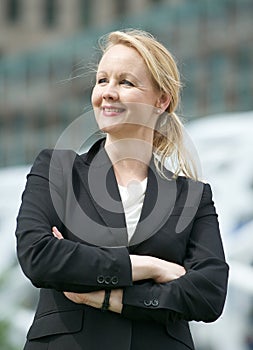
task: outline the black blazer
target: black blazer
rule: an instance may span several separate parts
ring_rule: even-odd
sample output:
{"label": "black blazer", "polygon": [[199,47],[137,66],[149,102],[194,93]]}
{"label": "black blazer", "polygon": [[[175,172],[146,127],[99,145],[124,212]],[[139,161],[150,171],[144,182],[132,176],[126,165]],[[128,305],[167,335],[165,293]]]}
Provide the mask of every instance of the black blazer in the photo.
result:
{"label": "black blazer", "polygon": [[[209,322],[216,320],[222,312],[227,289],[228,267],[225,261],[216,213],[212,199],[211,186],[179,176],[176,180],[168,170],[166,180],[157,174],[152,160],[149,167],[147,188],[140,220],[132,239],[128,242],[123,208],[111,163],[103,147],[104,141],[100,140],[91,147],[88,153],[80,155],[68,150],[44,150],[39,154],[28,176],[17,221],[17,247],[18,257],[23,271],[36,287],[40,288],[40,298],[33,323],[28,333],[25,349],[31,350],[56,349],[111,350],[164,349],[181,350],[194,348],[188,325],[189,320]],[[184,265],[187,271],[184,276],[168,283],[158,284],[151,280],[132,282],[129,254],[149,255]],[[106,288],[123,288],[123,310],[121,315],[110,312],[103,313],[99,310],[88,306],[73,303],[63,295],[62,291],[85,292]],[[52,226],[57,226],[64,236],[64,240],[55,239],[51,232]]]}

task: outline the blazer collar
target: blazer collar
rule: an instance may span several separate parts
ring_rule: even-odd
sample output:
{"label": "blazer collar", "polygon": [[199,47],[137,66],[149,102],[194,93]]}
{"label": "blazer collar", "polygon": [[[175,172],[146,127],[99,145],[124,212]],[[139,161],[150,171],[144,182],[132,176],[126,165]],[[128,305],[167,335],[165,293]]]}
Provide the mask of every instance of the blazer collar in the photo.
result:
{"label": "blazer collar", "polygon": [[82,162],[82,166],[77,167],[83,184],[87,190],[94,205],[97,211],[109,229],[114,238],[115,244],[124,246],[139,244],[152,236],[162,227],[169,217],[174,208],[177,196],[181,189],[181,185],[177,183],[170,171],[166,171],[167,179],[162,178],[156,170],[153,157],[149,165],[147,187],[142,210],[140,219],[138,223],[134,235],[129,243],[128,240],[124,211],[117,183],[111,162],[104,148],[105,139],[99,139],[90,149],[88,153],[84,154],[79,157]]}

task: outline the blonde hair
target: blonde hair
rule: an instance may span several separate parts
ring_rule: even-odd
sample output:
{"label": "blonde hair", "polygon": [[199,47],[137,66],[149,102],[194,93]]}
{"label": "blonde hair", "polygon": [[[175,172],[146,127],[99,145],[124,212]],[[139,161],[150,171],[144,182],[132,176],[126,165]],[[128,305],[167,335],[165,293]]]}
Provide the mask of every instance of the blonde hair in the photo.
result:
{"label": "blonde hair", "polygon": [[165,112],[159,116],[154,133],[153,144],[154,151],[159,156],[155,158],[156,169],[161,176],[167,178],[164,171],[165,163],[169,158],[174,169],[175,176],[182,174],[197,181],[197,170],[192,158],[188,153],[183,143],[184,128],[180,119],[175,112],[179,104],[181,86],[180,75],[175,60],[170,52],[149,33],[141,30],[130,29],[130,30],[112,32],[102,37],[99,42],[103,54],[114,45],[121,44],[134,48],[140,55],[143,59],[151,75],[153,81],[155,85],[161,92],[170,96],[170,102]]}

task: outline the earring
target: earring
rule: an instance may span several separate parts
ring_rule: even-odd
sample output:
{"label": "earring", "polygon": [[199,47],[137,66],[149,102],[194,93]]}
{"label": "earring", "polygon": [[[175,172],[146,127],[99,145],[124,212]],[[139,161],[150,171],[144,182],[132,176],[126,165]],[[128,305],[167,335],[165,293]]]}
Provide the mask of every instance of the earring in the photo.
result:
{"label": "earring", "polygon": [[157,108],[157,114],[161,114],[162,112],[163,111],[159,108]]}

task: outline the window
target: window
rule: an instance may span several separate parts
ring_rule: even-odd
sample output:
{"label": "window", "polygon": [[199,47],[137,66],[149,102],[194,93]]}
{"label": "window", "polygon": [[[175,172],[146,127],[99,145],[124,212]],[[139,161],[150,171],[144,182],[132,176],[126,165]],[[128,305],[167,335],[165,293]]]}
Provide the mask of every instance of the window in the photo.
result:
{"label": "window", "polygon": [[91,1],[93,0],[80,0],[80,8],[81,24],[87,26],[85,25],[89,25],[91,21]]}
{"label": "window", "polygon": [[122,0],[118,1],[116,0],[114,4],[115,6],[115,13],[120,16],[126,14],[128,9],[128,2],[126,0]]}
{"label": "window", "polygon": [[20,17],[20,0],[6,0],[6,17],[8,21],[13,23],[18,21]]}
{"label": "window", "polygon": [[163,2],[163,0],[150,0],[150,3],[155,5],[156,4],[162,4]]}
{"label": "window", "polygon": [[56,17],[57,11],[56,0],[45,0],[45,20],[45,24],[47,27],[51,27],[55,26],[56,22]]}

